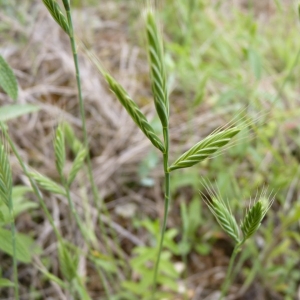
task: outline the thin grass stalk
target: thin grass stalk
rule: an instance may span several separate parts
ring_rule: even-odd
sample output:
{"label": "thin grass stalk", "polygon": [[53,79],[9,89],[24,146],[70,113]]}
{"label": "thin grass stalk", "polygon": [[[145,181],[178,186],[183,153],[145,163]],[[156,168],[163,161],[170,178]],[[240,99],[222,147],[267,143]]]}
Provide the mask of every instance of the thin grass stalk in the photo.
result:
{"label": "thin grass stalk", "polygon": [[[80,76],[80,70],[78,60],[77,49],[74,34],[74,30],[72,17],[71,12],[71,8],[68,0],[64,0],[63,3],[66,11],[69,28],[69,35],[75,68],[76,75],[77,91],[78,91],[79,107],[82,124],[83,133],[84,145],[89,150],[89,145],[87,132],[86,125],[86,121],[84,105],[84,101],[82,96],[82,92]],[[89,151],[88,150],[86,157],[88,176],[91,186],[94,200],[98,214],[99,225],[102,232],[106,249],[110,254],[110,248],[108,244],[106,232],[103,221],[102,221],[101,217],[100,196],[97,188],[95,182],[92,170],[91,160]],[[106,215],[107,211],[103,210]]]}
{"label": "thin grass stalk", "polygon": [[242,243],[238,243],[234,248],[233,252],[231,256],[229,266],[228,266],[226,275],[225,280],[221,288],[221,294],[219,298],[219,300],[222,300],[228,291],[230,285],[232,281],[232,272],[236,257],[240,250]]}
{"label": "thin grass stalk", "polygon": [[14,217],[14,213],[12,199],[10,196],[9,206],[9,210],[11,219],[11,228],[12,238],[13,256],[13,268],[14,286],[14,295],[16,300],[20,299],[19,298],[19,293],[18,274],[17,264],[16,249],[16,229]]}
{"label": "thin grass stalk", "polygon": [[163,155],[164,172],[165,180],[165,187],[164,208],[164,214],[163,223],[161,231],[161,238],[160,240],[158,254],[157,259],[155,265],[153,281],[153,288],[152,299],[154,300],[157,287],[157,278],[159,266],[163,244],[166,229],[170,199],[170,175],[168,163],[169,151],[169,130],[168,126],[163,128],[164,141],[165,147],[165,152]]}
{"label": "thin grass stalk", "polygon": [[[79,103],[79,107],[82,125],[83,132],[84,146],[89,149],[89,145],[87,132],[86,125],[86,121],[84,105],[82,94],[81,82],[80,77],[80,70],[78,60],[77,49],[74,34],[73,19],[72,21],[71,9],[70,5],[69,0],[63,0],[63,2],[66,12],[68,22],[69,26],[69,35],[75,69],[78,95]],[[98,190],[96,186],[92,170],[91,160],[89,151],[88,151],[86,156],[88,176],[91,186],[94,200],[98,214],[98,218],[100,227],[103,234],[104,243],[107,251],[110,253],[110,249],[108,245],[107,237],[105,228],[101,217],[100,198]],[[110,294],[102,278],[103,285],[106,293],[110,300]],[[105,277],[103,273],[101,278]],[[77,220],[78,226],[80,222]],[[99,271],[102,273],[102,270]]]}

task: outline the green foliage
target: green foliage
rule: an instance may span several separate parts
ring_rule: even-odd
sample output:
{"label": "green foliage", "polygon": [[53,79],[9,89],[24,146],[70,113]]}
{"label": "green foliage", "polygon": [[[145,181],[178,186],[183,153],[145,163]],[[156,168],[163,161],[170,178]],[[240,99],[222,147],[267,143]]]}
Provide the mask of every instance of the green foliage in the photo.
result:
{"label": "green foliage", "polygon": [[[27,193],[31,191],[31,188],[24,186],[14,186],[12,189],[12,197],[14,205],[14,217],[16,217],[22,213],[26,211],[28,211],[32,209],[36,209],[38,206],[38,204],[32,201],[28,200],[25,196]],[[11,218],[9,210],[7,206],[3,204],[0,203],[0,215],[2,214],[2,218],[0,217],[0,226],[9,224],[11,222]]]}
{"label": "green foliage", "polygon": [[65,16],[57,2],[54,0],[43,0],[43,2],[52,16],[53,18],[68,35],[70,31],[68,22]]}
{"label": "green foliage", "polygon": [[187,151],[174,162],[169,168],[170,171],[181,168],[187,168],[192,166],[202,161],[210,155],[214,153],[229,142],[231,139],[233,137],[240,132],[240,129],[235,127],[219,132],[213,133],[195,145]]}
{"label": "green foliage", "polygon": [[0,121],[3,122],[16,118],[25,114],[31,113],[35,112],[39,110],[39,107],[35,105],[27,104],[15,104],[13,105],[7,105],[0,107]]}
{"label": "green foliage", "polygon": [[[27,235],[22,234],[17,232],[16,237],[16,259],[21,262],[26,263],[30,263],[32,259],[33,255],[39,251],[34,244],[34,240],[30,237]],[[13,247],[12,242],[12,235],[11,231],[0,227],[0,239],[1,241],[0,246],[0,250],[12,256],[14,255]]]}
{"label": "green foliage", "polygon": [[16,100],[18,96],[18,87],[16,78],[13,72],[7,63],[1,55],[0,56],[0,87],[6,92],[8,96],[14,100]]}
{"label": "green foliage", "polygon": [[0,278],[0,287],[4,288],[7,287],[14,287],[14,283],[9,280],[4,278]]}
{"label": "green foliage", "polygon": [[155,147],[159,149],[160,151],[164,152],[164,147],[158,136],[155,134],[154,130],[149,123],[144,115],[139,109],[135,102],[131,99],[127,93],[120,84],[117,83],[114,78],[107,73],[105,73],[104,76],[110,87],[112,91],[117,97],[118,99],[138,126],[149,139]]}
{"label": "green foliage", "polygon": [[[149,291],[151,288],[153,281],[153,272],[154,274],[153,266],[157,258],[157,254],[160,237],[160,227],[158,221],[145,220],[138,224],[138,226],[142,225],[151,234],[153,243],[156,247],[143,246],[135,247],[133,251],[135,257],[130,260],[130,266],[138,278],[136,281],[132,280],[127,280],[122,283],[122,287],[132,295],[128,299],[149,299]],[[173,293],[178,291],[178,284],[176,283],[180,276],[180,272],[177,271],[172,260],[172,255],[179,255],[180,253],[179,247],[174,240],[178,233],[176,229],[168,229],[165,234],[164,245],[166,249],[161,253],[160,270],[157,279],[158,283],[162,285],[165,292],[158,291],[155,299],[162,299],[163,297],[172,298]]]}

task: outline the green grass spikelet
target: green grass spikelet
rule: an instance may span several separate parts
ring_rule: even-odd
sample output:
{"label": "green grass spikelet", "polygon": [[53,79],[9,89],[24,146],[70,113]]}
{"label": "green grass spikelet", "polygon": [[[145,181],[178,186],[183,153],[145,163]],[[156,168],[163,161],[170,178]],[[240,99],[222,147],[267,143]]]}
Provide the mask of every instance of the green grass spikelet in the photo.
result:
{"label": "green grass spikelet", "polygon": [[244,240],[246,240],[254,234],[260,226],[263,218],[265,214],[264,212],[265,210],[263,205],[261,201],[257,201],[249,210],[243,220],[241,224],[241,228],[244,238]]}
{"label": "green grass spikelet", "polygon": [[53,18],[68,35],[69,35],[70,31],[68,22],[60,7],[56,1],[52,0],[43,0],[43,2],[52,16]]}
{"label": "green grass spikelet", "polygon": [[140,110],[137,105],[129,96],[122,86],[118,83],[116,81],[113,77],[106,73],[105,72],[105,77],[112,91],[117,97],[118,99],[127,111],[134,121],[146,136],[147,136],[154,146],[163,152],[165,151],[163,144],[155,133],[154,130],[147,120],[143,113]]}
{"label": "green grass spikelet", "polygon": [[5,148],[3,144],[0,144],[0,198],[8,208],[10,205],[12,189],[12,174],[10,165],[8,157]]}
{"label": "green grass spikelet", "polygon": [[39,185],[44,189],[55,194],[60,194],[65,196],[65,192],[64,188],[47,177],[35,171],[31,171],[30,173],[29,171],[29,176],[31,176],[37,183]]}
{"label": "green grass spikelet", "polygon": [[216,218],[218,222],[221,227],[230,237],[234,239],[236,243],[240,243],[239,230],[236,220],[228,207],[224,202],[224,201],[216,197],[214,197],[209,204],[207,201],[209,208],[212,212]]}
{"label": "green grass spikelet", "polygon": [[65,140],[63,131],[61,127],[62,126],[59,126],[56,131],[54,142],[54,146],[55,158],[56,166],[57,170],[61,177],[62,179],[63,177],[63,170],[65,163],[66,158],[65,153]]}
{"label": "green grass spikelet", "polygon": [[234,127],[229,129],[219,132],[210,135],[201,141],[196,144],[182,155],[170,166],[169,170],[172,171],[176,169],[183,168],[187,168],[192,166],[202,161],[228,143],[231,139],[233,137],[240,132],[240,128]]}
{"label": "green grass spikelet", "polygon": [[68,181],[68,185],[70,186],[74,180],[79,170],[80,170],[84,163],[85,159],[87,155],[87,150],[84,148],[82,148],[77,154],[73,163],[71,170],[69,174]]}
{"label": "green grass spikelet", "polygon": [[151,10],[148,10],[146,17],[146,26],[148,45],[148,54],[150,67],[150,71],[152,84],[152,89],[156,110],[163,126],[166,127],[168,123],[169,113],[169,106],[167,90],[166,83],[166,75],[163,56],[163,48],[161,39],[156,23],[154,16]]}

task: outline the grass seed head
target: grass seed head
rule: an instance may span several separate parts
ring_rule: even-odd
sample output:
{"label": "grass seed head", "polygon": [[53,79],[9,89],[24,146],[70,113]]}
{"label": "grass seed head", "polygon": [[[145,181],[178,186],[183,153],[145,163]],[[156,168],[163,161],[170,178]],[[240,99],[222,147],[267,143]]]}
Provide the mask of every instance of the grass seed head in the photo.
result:
{"label": "grass seed head", "polygon": [[214,133],[205,138],[201,141],[196,144],[181,156],[170,166],[169,170],[172,171],[176,169],[183,168],[187,168],[192,166],[202,161],[212,154],[219,150],[220,148],[229,143],[229,142],[234,136],[240,132],[240,128],[234,127],[223,131]]}
{"label": "grass seed head", "polygon": [[56,1],[54,0],[43,0],[44,5],[45,5],[55,21],[59,24],[62,29],[69,35],[70,31],[69,25],[67,20],[60,7]]}
{"label": "grass seed head", "polygon": [[274,199],[275,198],[270,195],[268,198],[265,191],[263,191],[260,197],[257,201],[255,200],[253,205],[249,208],[244,218],[241,223],[241,230],[243,234],[244,241],[251,237],[258,229],[260,226],[263,219],[267,212],[270,208],[273,203]]}
{"label": "grass seed head", "polygon": [[156,110],[163,126],[166,127],[168,126],[169,112],[169,105],[167,89],[166,80],[166,75],[164,61],[162,40],[161,36],[157,27],[157,23],[154,16],[153,11],[150,9],[146,11],[146,28],[148,44],[148,56],[150,67],[150,72],[152,84],[152,89]]}
{"label": "grass seed head", "polygon": [[240,237],[239,228],[235,218],[232,213],[230,209],[229,204],[222,199],[220,194],[214,191],[210,185],[204,180],[202,183],[205,189],[209,196],[209,197],[202,193],[202,195],[208,207],[212,213],[215,217],[221,227],[236,243],[240,243]]}
{"label": "grass seed head", "polygon": [[152,143],[154,146],[163,152],[165,151],[164,147],[159,137],[155,134],[154,130],[147,120],[144,114],[140,110],[137,105],[130,97],[121,85],[111,76],[107,73],[105,73],[104,76],[110,87],[110,88],[127,111],[133,120]]}

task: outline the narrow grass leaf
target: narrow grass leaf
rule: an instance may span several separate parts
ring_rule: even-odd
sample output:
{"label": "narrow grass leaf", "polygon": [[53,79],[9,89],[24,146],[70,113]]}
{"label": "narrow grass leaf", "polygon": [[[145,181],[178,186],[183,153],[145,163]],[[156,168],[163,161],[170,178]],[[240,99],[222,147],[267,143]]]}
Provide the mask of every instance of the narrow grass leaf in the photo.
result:
{"label": "narrow grass leaf", "polygon": [[14,100],[16,100],[18,96],[18,87],[16,78],[11,68],[10,67],[1,55],[0,56],[0,85],[7,95]]}
{"label": "narrow grass leaf", "polygon": [[192,166],[202,161],[228,143],[231,139],[233,137],[241,131],[236,127],[234,127],[220,132],[218,132],[210,135],[195,145],[187,151],[181,156],[170,166],[169,170],[172,171],[176,169],[183,168],[187,168]]}
{"label": "narrow grass leaf", "polygon": [[84,148],[82,148],[77,154],[73,163],[71,170],[69,174],[68,181],[68,185],[71,185],[75,178],[78,172],[81,168],[82,167],[84,162],[87,155],[87,150]]}
{"label": "narrow grass leaf", "polygon": [[69,35],[69,25],[67,20],[60,7],[56,1],[54,0],[43,0],[43,2],[52,16],[53,18],[68,35]]}
{"label": "narrow grass leaf", "polygon": [[78,264],[78,255],[74,255],[72,256],[69,249],[67,249],[66,245],[62,243],[59,243],[58,248],[58,255],[60,264],[60,268],[63,275],[67,280],[69,282],[70,282],[76,277]]}
{"label": "narrow grass leaf", "polygon": [[14,287],[14,283],[9,280],[4,278],[0,278],[0,287]]}
{"label": "narrow grass leaf", "polygon": [[31,171],[30,173],[29,171],[29,176],[31,176],[41,187],[42,188],[48,191],[56,194],[60,194],[65,196],[65,192],[64,188],[53,181],[47,177],[35,171]]}
{"label": "narrow grass leaf", "polygon": [[143,113],[140,110],[137,105],[130,97],[121,85],[111,76],[106,72],[104,75],[112,91],[127,111],[131,117],[141,130],[145,134],[155,147],[164,152],[164,147],[159,137],[155,134],[154,130],[147,120]]}
{"label": "narrow grass leaf", "polygon": [[0,201],[2,200],[7,207],[10,207],[11,196],[12,192],[12,173],[9,161],[6,150],[5,149],[3,144],[0,144]]}
{"label": "narrow grass leaf", "polygon": [[1,107],[0,110],[0,121],[3,122],[16,118],[25,114],[26,114],[38,111],[39,109],[39,107],[35,105],[27,104],[23,105],[17,104],[13,104],[15,105],[6,105]]}
{"label": "narrow grass leaf", "polygon": [[148,45],[148,55],[150,67],[150,72],[152,84],[152,89],[156,110],[163,126],[166,127],[168,126],[169,112],[169,104],[168,97],[166,80],[166,76],[163,53],[162,39],[159,33],[153,13],[151,10],[148,10],[146,16],[146,26]]}
{"label": "narrow grass leaf", "polygon": [[62,179],[63,177],[63,170],[65,163],[65,140],[62,128],[61,127],[59,125],[56,131],[54,142],[54,146],[55,158],[56,166],[57,170],[61,177]]}

